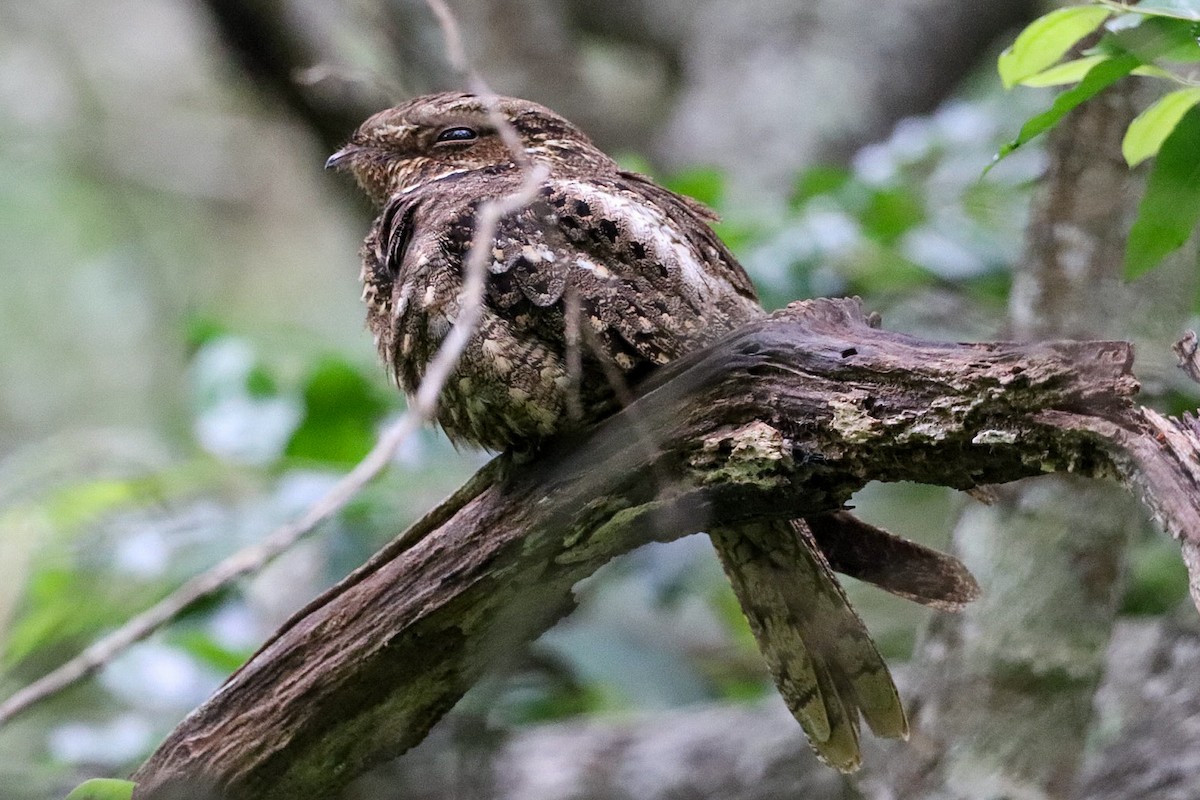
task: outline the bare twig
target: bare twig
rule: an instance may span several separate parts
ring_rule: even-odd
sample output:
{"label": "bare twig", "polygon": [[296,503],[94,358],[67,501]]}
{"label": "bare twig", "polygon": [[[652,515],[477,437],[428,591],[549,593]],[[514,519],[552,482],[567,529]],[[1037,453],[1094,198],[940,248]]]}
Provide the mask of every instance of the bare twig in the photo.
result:
{"label": "bare twig", "polygon": [[414,400],[416,406],[432,418],[436,412],[436,402],[443,384],[453,370],[471,337],[475,332],[481,315],[487,260],[500,222],[504,217],[521,209],[532,201],[537,187],[548,176],[548,168],[544,164],[531,165],[517,132],[499,112],[496,95],[470,65],[464,50],[459,26],[455,17],[443,0],[426,0],[428,6],[437,18],[442,30],[447,55],[453,67],[461,73],[471,90],[480,96],[488,110],[490,120],[518,166],[524,173],[522,183],[516,192],[508,196],[485,202],[480,207],[471,246],[464,269],[464,282],[460,308],[455,324],[430,363]]}
{"label": "bare twig", "polygon": [[456,19],[441,0],[427,0],[442,27],[446,48],[453,65],[466,75],[471,88],[485,100],[494,125],[512,153],[514,161],[524,172],[524,179],[515,193],[482,204],[465,268],[464,286],[458,318],[436,353],[415,395],[410,399],[408,411],[383,431],[372,450],[348,473],[300,517],[277,528],[261,542],[238,551],[205,572],[190,579],[162,600],[89,646],[77,656],[0,702],[0,726],[36,703],[95,673],[125,650],[170,622],[188,607],[246,575],[258,572],[333,515],[383,471],[407,438],[436,417],[438,396],[477,328],[482,312],[487,260],[500,220],[529,204],[549,171],[544,164],[531,165],[517,134],[497,110],[494,94],[470,67],[466,59]]}
{"label": "bare twig", "polygon": [[426,5],[436,17],[441,28],[448,59],[452,67],[459,72],[468,89],[480,97],[487,108],[490,121],[518,166],[527,171],[530,167],[528,157],[516,131],[500,113],[496,104],[497,96],[469,62],[464,49],[459,25],[455,16],[443,0],[426,0]]}
{"label": "bare twig", "polygon": [[1181,339],[1174,344],[1173,349],[1179,359],[1178,366],[1183,371],[1195,382],[1200,382],[1200,347],[1198,347],[1196,331],[1188,330]]}
{"label": "bare twig", "polygon": [[339,510],[388,465],[400,444],[425,421],[419,413],[408,412],[385,430],[371,451],[348,473],[300,517],[279,527],[261,542],[239,550],[210,569],[190,579],[169,595],[86,648],[77,656],[15,693],[0,704],[0,726],[37,702],[94,673],[122,652],[168,623],[194,603],[214,593],[243,576],[257,572]]}
{"label": "bare twig", "polygon": [[447,57],[452,66],[462,74],[467,75],[472,73],[463,45],[459,26],[456,18],[443,0],[426,0],[426,5],[436,17],[441,28]]}
{"label": "bare twig", "polygon": [[578,291],[572,283],[568,283],[564,288],[563,298],[564,302],[564,333],[566,369],[569,383],[567,394],[567,413],[574,422],[583,420],[583,411],[581,391],[582,387],[582,358],[580,336],[581,312],[581,302]]}

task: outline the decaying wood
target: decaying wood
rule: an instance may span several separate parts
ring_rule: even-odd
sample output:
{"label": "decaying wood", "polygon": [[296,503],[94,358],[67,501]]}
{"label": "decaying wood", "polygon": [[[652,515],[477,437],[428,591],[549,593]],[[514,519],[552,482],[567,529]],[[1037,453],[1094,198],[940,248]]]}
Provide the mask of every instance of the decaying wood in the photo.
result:
{"label": "decaying wood", "polygon": [[569,442],[528,464],[499,461],[347,580],[301,612],[211,698],[184,721],[134,775],[139,800],[175,784],[214,784],[229,798],[289,798],[333,795],[364,770],[415,745],[477,679],[572,609],[571,587],[610,559],[642,544],[740,521],[810,516],[838,508],[868,480],[909,480],[964,489],[1058,470],[1118,479],[1134,486],[1166,529],[1189,542],[1200,541],[1196,430],[1133,406],[1132,348],[1120,342],[945,344],[878,330],[853,299],[799,302],[667,367],[644,387],[637,402],[580,441]]}
{"label": "decaying wood", "polygon": [[[1063,799],[1075,782],[1093,726],[1094,699],[1104,671],[1104,654],[1124,593],[1128,547],[1144,516],[1135,499],[1106,482],[1062,474],[999,486],[989,505],[963,504],[951,529],[951,547],[985,587],[982,599],[959,614],[937,616],[922,630],[913,658],[914,685],[908,697],[919,746],[867,764],[871,774],[857,784],[867,799],[952,797],[956,800],[990,800],[998,795]],[[1046,168],[1032,195],[1023,255],[1014,265],[1007,332],[1024,341],[1054,338],[1086,339],[1137,332],[1134,292],[1146,293],[1122,282],[1125,236],[1140,197],[1139,175],[1130,171],[1122,155],[1122,137],[1138,110],[1134,82],[1123,82],[1075,110],[1046,138]]]}

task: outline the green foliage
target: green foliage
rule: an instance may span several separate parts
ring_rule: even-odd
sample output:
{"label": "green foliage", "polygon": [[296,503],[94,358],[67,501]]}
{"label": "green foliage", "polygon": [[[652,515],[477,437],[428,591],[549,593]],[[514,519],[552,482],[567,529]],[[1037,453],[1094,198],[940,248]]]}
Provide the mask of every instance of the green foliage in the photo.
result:
{"label": "green foliage", "polygon": [[793,208],[799,208],[805,203],[821,195],[833,195],[841,192],[852,181],[852,174],[850,170],[842,166],[816,165],[803,171],[797,178],[794,184],[791,204]]}
{"label": "green foliage", "polygon": [[64,658],[66,653],[105,629],[124,620],[161,589],[154,582],[120,583],[98,571],[87,553],[71,547],[70,542],[84,530],[94,530],[131,508],[157,500],[160,488],[154,481],[135,476],[123,480],[107,477],[64,485],[40,500],[11,507],[0,514],[0,530],[17,530],[30,523],[39,522],[55,536],[44,544],[44,556],[28,577],[20,614],[12,621],[2,642],[3,664],[8,669],[38,654],[41,662],[54,663]]}
{"label": "green foliage", "polygon": [[184,334],[185,341],[189,354],[194,354],[196,350],[208,343],[223,336],[230,335],[229,329],[218,319],[214,317],[201,315],[193,315],[186,320]]}
{"label": "green foliage", "polygon": [[480,696],[468,695],[464,702],[464,708],[470,710],[476,705],[494,719],[501,719],[510,725],[529,725],[626,708],[630,705],[614,689],[599,682],[585,680],[572,665],[560,662],[552,657],[542,657],[535,646],[531,654],[531,662],[527,668],[507,678],[504,693],[498,698],[488,691],[479,692]]}
{"label": "green foliage", "polygon": [[[1142,275],[1184,244],[1200,222],[1200,148],[1197,144],[1197,117],[1192,113],[1200,100],[1200,91],[1177,65],[1200,61],[1200,2],[1196,0],[1144,0],[1132,6],[1102,0],[1095,0],[1090,4],[1056,10],[1032,22],[999,58],[998,69],[1006,87],[1077,84],[1057,96],[1051,108],[1026,121],[1015,140],[1000,149],[996,162],[1058,123],[1072,110],[1131,72],[1186,85],[1166,95],[1131,122],[1123,142],[1123,154],[1131,167],[1158,156],[1126,248],[1126,276],[1131,279]],[[1103,38],[1080,58],[1059,64],[1060,58],[1103,25]]]}
{"label": "green foliage", "polygon": [[1200,88],[1187,88],[1174,91],[1161,98],[1137,116],[1131,123],[1123,140],[1122,147],[1123,154],[1130,167],[1134,167],[1146,159],[1157,154],[1163,143],[1179,123],[1185,114],[1200,102]]}
{"label": "green foliage", "polygon": [[373,445],[376,428],[388,408],[388,403],[377,387],[347,361],[327,355],[317,363],[304,381],[303,392],[304,416],[288,442],[285,453],[289,457],[315,460],[330,463],[353,464],[362,458]]}
{"label": "green foliage", "polygon": [[[875,304],[948,281],[970,292],[968,278],[980,278],[1001,268],[1013,255],[1001,255],[1015,239],[1006,233],[1020,217],[1014,207],[1025,195],[1024,187],[979,184],[972,167],[965,167],[959,175],[946,161],[959,158],[955,143],[942,143],[936,123],[919,123],[900,133],[895,154],[884,144],[879,152],[882,159],[891,162],[892,175],[883,178],[841,167],[815,166],[798,175],[789,204],[789,215],[778,238],[791,246],[778,253],[769,241],[761,255],[752,251],[746,260],[751,268],[765,261],[791,257],[791,281],[784,285],[783,300],[805,295],[847,293],[868,295]],[[771,284],[758,272],[754,277],[769,290],[763,293],[769,305],[775,299],[769,292]]]}
{"label": "green foliage", "polygon": [[1082,80],[1093,67],[1107,60],[1107,55],[1093,55],[1079,58],[1060,64],[1020,80],[1021,85],[1036,88],[1072,84]]}
{"label": "green foliage", "polygon": [[211,666],[221,674],[229,674],[240,667],[251,654],[249,650],[235,650],[221,643],[216,637],[199,627],[193,625],[183,629],[175,629],[168,632],[167,640],[170,644],[191,655],[198,660]]}
{"label": "green foliage", "polygon": [[[660,177],[661,182],[668,188],[678,193],[693,198],[717,212],[723,205],[726,197],[725,177],[721,171],[711,167],[694,167]],[[736,250],[750,246],[761,236],[761,232],[756,226],[721,218],[714,223],[714,229],[723,241],[732,249]]]}
{"label": "green foliage", "polygon": [[922,199],[909,187],[899,186],[879,189],[872,191],[859,217],[865,232],[869,237],[887,245],[894,245],[902,235],[926,220],[926,214]]}
{"label": "green foliage", "polygon": [[665,185],[673,191],[693,198],[713,208],[718,207],[725,195],[724,177],[719,170],[709,167],[692,167],[672,174],[665,179]]}
{"label": "green foliage", "polygon": [[1129,234],[1126,257],[1126,276],[1134,279],[1156,266],[1166,255],[1182,246],[1194,231],[1200,218],[1200,109],[1192,108],[1178,122],[1162,144],[1140,205],[1137,218]]}
{"label": "green foliage", "polygon": [[997,156],[998,161],[1029,141],[1057,125],[1069,112],[1128,74],[1142,62],[1132,54],[1117,57],[1101,59],[1090,68],[1077,86],[1059,95],[1050,109],[1028,120],[1022,127],[1016,139],[1002,147]]}
{"label": "green foliage", "polygon": [[[798,297],[860,293],[886,313],[890,303],[904,303],[913,293],[945,287],[983,301],[991,309],[998,308],[1009,282],[1007,266],[1016,258],[1029,186],[1026,179],[978,182],[977,164],[999,145],[997,120],[1032,105],[1019,98],[990,96],[955,102],[931,116],[903,120],[889,140],[867,147],[851,165],[813,164],[795,176],[790,194],[778,205],[759,207],[730,201],[726,177],[711,166],[654,176],[665,186],[703,202],[722,216],[714,229],[748,269],[766,307],[775,308]],[[624,169],[654,174],[646,160],[626,155],[618,161]]]}
{"label": "green foliage", "polygon": [[337,355],[322,353],[259,352],[246,340],[228,333],[221,333],[203,341],[193,355],[193,375],[198,437],[202,446],[215,455],[257,465],[280,465],[300,463],[340,467],[357,462],[372,446],[377,428],[386,414],[398,408],[401,394],[383,383],[383,374],[373,365],[368,369]]}
{"label": "green foliage", "polygon": [[[145,431],[121,431],[96,450],[97,433],[74,437],[57,457],[52,443],[32,451],[31,467],[0,474],[0,536],[6,559],[18,538],[28,538],[28,563],[12,564],[3,577],[17,581],[0,596],[0,665],[11,688],[39,677],[146,608],[180,584],[309,507],[345,467],[364,452],[383,416],[398,410],[403,400],[372,361],[368,367],[328,353],[325,341],[308,347],[294,335],[250,338],[217,316],[195,316],[182,331],[191,368],[193,425],[195,447],[185,439],[169,447]],[[261,637],[272,610],[264,598],[279,595],[280,579],[298,604],[358,564],[412,519],[457,485],[470,465],[441,457],[408,479],[404,465],[325,525],[320,546],[297,552],[300,574],[258,576],[190,606],[176,621],[61,698],[33,708],[26,720],[38,733],[20,747],[49,776],[82,763],[118,774],[153,745],[154,739],[246,659]],[[414,459],[433,437],[417,435],[405,457]],[[222,447],[258,442],[250,452]],[[328,555],[353,554],[337,563]]]}
{"label": "green foliage", "polygon": [[1056,63],[1076,44],[1106,21],[1112,12],[1107,8],[1099,6],[1076,6],[1053,11],[1030,24],[1018,37],[1012,46],[1004,51],[999,58],[998,67],[1001,78],[1006,88],[1011,88],[1046,70]]}
{"label": "green foliage", "polygon": [[1188,596],[1188,577],[1186,568],[1179,556],[1179,548],[1175,543],[1160,536],[1153,536],[1131,547],[1128,584],[1121,605],[1121,613],[1129,615],[1156,615],[1168,612]]}
{"label": "green foliage", "polygon": [[67,795],[65,800],[131,800],[133,791],[137,784],[129,781],[113,779],[91,779],[78,786]]}

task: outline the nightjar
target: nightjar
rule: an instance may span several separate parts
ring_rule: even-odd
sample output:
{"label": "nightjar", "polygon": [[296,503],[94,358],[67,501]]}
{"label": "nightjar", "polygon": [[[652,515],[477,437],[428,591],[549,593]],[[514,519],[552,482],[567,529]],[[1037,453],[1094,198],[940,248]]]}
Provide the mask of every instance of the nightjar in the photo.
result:
{"label": "nightjar", "polygon": [[[532,203],[502,219],[490,248],[481,322],[440,394],[437,420],[452,440],[495,450],[534,452],[546,438],[594,422],[615,410],[620,393],[614,383],[636,384],[648,372],[764,313],[747,274],[709,226],[715,216],[703,206],[618,166],[569,121],[537,103],[501,97],[492,102],[518,138],[526,159],[550,168]],[[415,392],[435,351],[455,322],[462,301],[463,271],[481,203],[514,193],[522,181],[522,169],[494,126],[483,99],[465,92],[423,96],[370,117],[326,165],[348,169],[381,210],[362,246],[362,279],[369,324],[382,358],[404,391]],[[907,720],[887,667],[830,569],[810,526],[800,521],[751,525],[709,532],[779,689],[821,758],[844,772],[859,765],[859,714],[879,736],[906,737]]]}

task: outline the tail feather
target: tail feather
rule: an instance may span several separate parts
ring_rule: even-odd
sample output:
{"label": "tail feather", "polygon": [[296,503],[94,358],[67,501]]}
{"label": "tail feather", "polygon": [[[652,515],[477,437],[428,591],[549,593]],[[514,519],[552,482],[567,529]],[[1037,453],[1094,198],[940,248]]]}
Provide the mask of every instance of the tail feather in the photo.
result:
{"label": "tail feather", "polygon": [[907,721],[888,668],[847,599],[806,525],[800,521],[752,523],[709,533],[782,696],[808,736],[819,757],[842,772],[854,771],[860,763],[858,721],[860,712],[876,735],[904,738],[908,733]]}
{"label": "tail feather", "polygon": [[903,538],[865,522],[844,510],[807,518],[805,522],[816,544],[833,570],[873,584],[896,595],[940,610],[957,611],[979,596],[979,586],[967,568],[957,558]]}
{"label": "tail feather", "polygon": [[823,664],[817,671],[818,684],[831,722],[831,733],[829,738],[820,744],[812,743],[817,755],[826,763],[842,772],[852,772],[857,770],[862,762],[859,744],[859,713],[852,700],[852,690],[841,682],[831,666]]}
{"label": "tail feather", "polygon": [[[875,734],[887,738],[907,738],[909,731],[905,712],[887,666],[825,557],[806,521],[796,520],[786,524],[791,529],[798,544],[798,551],[804,561],[811,560],[811,570],[816,579],[814,610],[806,614],[803,607],[795,609],[808,641],[831,654],[828,660],[838,679],[848,682],[853,692],[857,707]],[[804,603],[803,598],[794,598],[793,603]]]}
{"label": "tail feather", "polygon": [[[824,665],[815,663],[808,650],[803,631],[790,617],[777,612],[789,606],[779,583],[763,579],[756,569],[761,564],[745,563],[739,573],[739,579],[734,579],[735,587],[749,583],[757,588],[752,592],[736,592],[758,642],[769,641],[773,646],[761,648],[769,670],[782,695],[786,698],[790,709],[810,739],[817,743],[830,740],[833,719],[838,715],[827,710],[826,698],[820,688],[819,669],[824,672]],[[723,557],[727,571],[730,567]]]}

